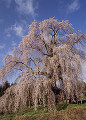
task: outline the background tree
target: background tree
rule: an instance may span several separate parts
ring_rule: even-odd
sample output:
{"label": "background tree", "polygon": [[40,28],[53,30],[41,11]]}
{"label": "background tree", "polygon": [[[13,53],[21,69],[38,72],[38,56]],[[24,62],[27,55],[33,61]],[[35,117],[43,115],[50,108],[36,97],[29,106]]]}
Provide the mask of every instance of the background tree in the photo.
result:
{"label": "background tree", "polygon": [[53,18],[51,18],[38,23],[35,20],[29,27],[29,31],[28,35],[24,36],[18,47],[15,47],[13,51],[13,55],[6,56],[4,59],[4,66],[1,68],[0,73],[0,78],[2,82],[8,75],[15,73],[18,69],[19,71],[19,77],[18,75],[19,80],[26,79],[24,80],[29,80],[32,85],[34,82],[34,89],[32,93],[33,98],[33,102],[35,106],[35,110],[36,110],[40,100],[44,107],[47,103],[50,110],[55,109],[55,95],[52,89],[54,87],[56,87],[56,81],[60,81],[61,83],[61,88],[63,92],[63,96],[65,93],[67,100],[70,96],[70,91],[72,87],[73,89],[73,84],[76,86],[77,81],[81,79],[80,77],[81,71],[81,65],[80,63],[82,59],[85,59],[85,55],[83,51],[78,46],[82,46],[85,41],[86,37],[86,35],[82,33],[79,30],[75,32],[71,24],[68,23],[68,21],[61,21],[61,22]]}
{"label": "background tree", "polygon": [[9,86],[10,88],[10,84],[7,80],[3,85],[2,87],[0,84],[0,98],[3,94],[4,96],[5,91]]}

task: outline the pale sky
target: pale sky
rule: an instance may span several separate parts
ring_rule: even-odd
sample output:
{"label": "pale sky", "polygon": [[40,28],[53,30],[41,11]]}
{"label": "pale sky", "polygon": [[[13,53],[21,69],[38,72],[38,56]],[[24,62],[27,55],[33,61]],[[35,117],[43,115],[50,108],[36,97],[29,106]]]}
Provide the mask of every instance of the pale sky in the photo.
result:
{"label": "pale sky", "polygon": [[[69,20],[69,21],[75,29],[76,30],[80,29],[83,33],[86,33],[86,0],[0,0],[0,68],[2,65],[2,59],[7,55],[8,55],[12,54],[11,50],[16,46],[18,45],[22,38],[22,36],[27,35],[28,31],[28,25],[30,25],[34,20],[35,19],[39,22],[45,19],[47,19],[53,17],[54,17],[60,21],[63,20]],[[86,64],[84,61],[83,70],[84,75],[85,75],[84,79],[86,78],[86,74],[85,76],[86,71]]]}

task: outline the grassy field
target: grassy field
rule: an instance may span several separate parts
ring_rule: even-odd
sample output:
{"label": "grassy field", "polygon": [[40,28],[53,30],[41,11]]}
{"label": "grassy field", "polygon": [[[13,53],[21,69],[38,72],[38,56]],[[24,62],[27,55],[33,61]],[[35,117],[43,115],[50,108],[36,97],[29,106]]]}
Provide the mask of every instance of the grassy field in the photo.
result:
{"label": "grassy field", "polygon": [[34,110],[33,108],[29,109],[28,108],[23,110],[21,110],[17,113],[13,114],[8,114],[4,113],[6,114],[0,116],[0,120],[86,120],[86,104],[70,104],[68,105],[64,103],[60,103],[56,106],[57,110],[56,112],[51,111],[53,112],[48,112],[46,108],[45,112],[41,106],[39,106],[39,110],[35,111]]}

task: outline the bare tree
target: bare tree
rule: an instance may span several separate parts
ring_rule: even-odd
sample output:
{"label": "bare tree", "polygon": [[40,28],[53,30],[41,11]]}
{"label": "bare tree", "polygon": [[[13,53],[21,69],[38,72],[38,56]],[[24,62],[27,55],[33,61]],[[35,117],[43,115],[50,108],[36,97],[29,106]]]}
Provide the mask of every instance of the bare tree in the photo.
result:
{"label": "bare tree", "polygon": [[74,83],[78,80],[81,73],[81,68],[80,64],[81,60],[85,58],[85,55],[83,51],[79,49],[79,46],[82,46],[86,38],[86,35],[82,33],[79,30],[75,32],[71,24],[68,23],[68,21],[58,21],[53,18],[51,18],[38,23],[35,20],[29,27],[29,31],[28,35],[24,36],[18,47],[15,47],[13,51],[13,55],[7,56],[4,59],[4,66],[1,68],[0,73],[0,78],[2,82],[9,74],[14,74],[18,69],[19,79],[24,78],[25,80],[29,80],[32,85],[34,80],[34,92],[32,92],[33,96],[33,101],[35,106],[35,110],[36,110],[39,103],[43,104],[44,106],[48,104],[49,109],[55,109],[55,95],[52,89],[54,87],[56,87],[56,81],[61,81],[62,85],[61,84],[61,88],[64,94],[66,94],[69,99],[70,95],[72,85],[73,87],[72,80]]}

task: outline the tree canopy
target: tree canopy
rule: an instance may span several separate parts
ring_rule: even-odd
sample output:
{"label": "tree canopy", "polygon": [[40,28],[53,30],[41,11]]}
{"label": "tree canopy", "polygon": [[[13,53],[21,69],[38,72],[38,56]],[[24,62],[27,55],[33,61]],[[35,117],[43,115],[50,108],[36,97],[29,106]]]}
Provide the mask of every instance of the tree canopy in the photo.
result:
{"label": "tree canopy", "polygon": [[[8,75],[13,74],[18,70],[18,79],[22,81],[23,80],[27,80],[31,83],[29,84],[34,84],[33,95],[33,102],[35,106],[35,110],[36,109],[39,101],[44,105],[47,103],[49,107],[49,109],[54,109],[55,107],[55,96],[53,91],[52,90],[53,87],[56,87],[56,81],[59,81],[61,84],[61,88],[63,92],[67,97],[68,99],[71,95],[73,99],[75,93],[77,97],[78,85],[78,81],[82,80],[81,75],[81,62],[84,58],[85,60],[85,55],[84,51],[79,48],[83,46],[83,45],[86,39],[86,35],[81,32],[80,30],[76,31],[74,29],[71,24],[70,24],[66,21],[62,20],[61,22],[56,19],[52,18],[44,20],[43,21],[39,23],[35,21],[30,25],[29,26],[29,31],[28,35],[24,36],[18,46],[13,49],[13,55],[6,56],[3,60],[4,64],[0,71],[0,80],[3,81]],[[46,97],[47,95],[47,99],[46,101]]]}

